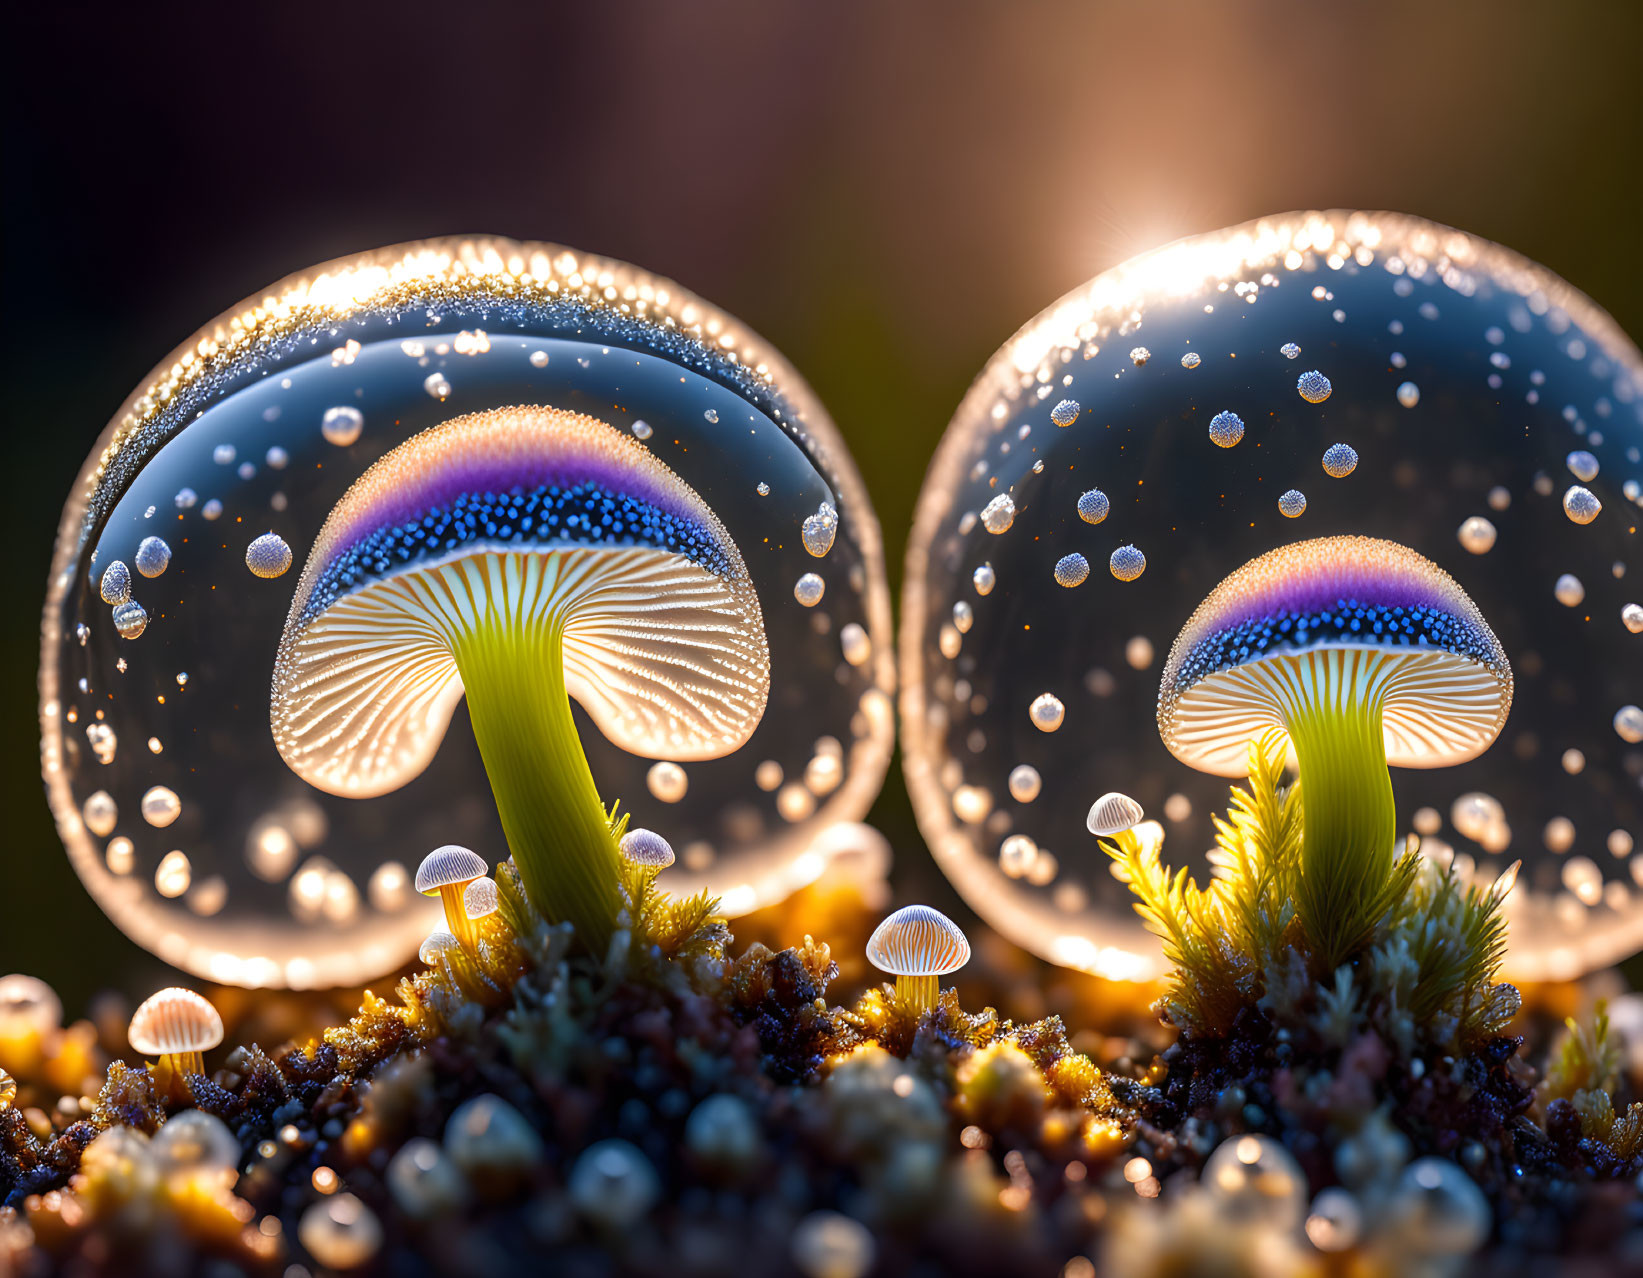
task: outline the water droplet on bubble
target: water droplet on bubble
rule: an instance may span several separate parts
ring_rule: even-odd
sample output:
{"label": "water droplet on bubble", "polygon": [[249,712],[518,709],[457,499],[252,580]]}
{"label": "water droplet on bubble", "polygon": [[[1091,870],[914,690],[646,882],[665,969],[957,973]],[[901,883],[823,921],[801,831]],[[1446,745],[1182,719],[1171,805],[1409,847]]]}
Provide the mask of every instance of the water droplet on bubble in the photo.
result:
{"label": "water droplet on bubble", "polygon": [[654,764],[647,773],[647,785],[652,796],[664,803],[677,803],[685,797],[688,789],[688,778],[682,766],[670,761],[661,761]]}
{"label": "water droplet on bubble", "polygon": [[[348,447],[358,441],[363,430],[364,420],[362,412],[356,407],[349,405],[339,405],[327,409],[322,416],[321,431],[327,442],[339,447]],[[450,393],[447,385],[445,393]]]}
{"label": "water droplet on bubble", "polygon": [[1278,503],[1279,512],[1286,518],[1297,518],[1304,513],[1307,508],[1307,499],[1301,491],[1296,489],[1289,489],[1279,496]]}
{"label": "water droplet on bubble", "polygon": [[1191,370],[1199,367],[1201,360],[1200,356],[1195,352],[1188,352],[1182,356],[1181,365],[1184,369]]}
{"label": "water droplet on bubble", "polygon": [[1336,443],[1327,448],[1323,456],[1322,463],[1324,471],[1333,478],[1343,478],[1350,475],[1356,469],[1359,460],[1357,452],[1351,446],[1344,443]]}
{"label": "water droplet on bubble", "polygon": [[1081,585],[1088,578],[1090,571],[1088,561],[1082,554],[1072,553],[1060,559],[1054,566],[1054,579],[1061,587],[1072,588]]}
{"label": "water droplet on bubble", "polygon": [[821,601],[825,590],[825,584],[822,578],[814,573],[806,573],[799,578],[794,587],[794,597],[803,606],[808,608],[813,607]]}
{"label": "water droplet on bubble", "polygon": [[1297,390],[1303,399],[1312,404],[1322,403],[1329,398],[1332,392],[1332,386],[1329,379],[1318,370],[1312,370],[1301,375],[1297,381]]}
{"label": "water droplet on bubble", "polygon": [[1301,350],[1300,346],[1293,342],[1287,342],[1280,347],[1280,353],[1286,358],[1292,360],[1299,357]]}
{"label": "water droplet on bubble", "polygon": [[654,432],[649,423],[642,420],[637,420],[632,423],[631,430],[632,435],[641,441],[647,441],[652,438]]}
{"label": "water droplet on bubble", "polygon": [[1497,530],[1492,522],[1482,516],[1471,516],[1462,522],[1457,532],[1457,539],[1463,548],[1473,555],[1485,555],[1495,544],[1497,537]]}
{"label": "water droplet on bubble", "polygon": [[1038,856],[1039,850],[1036,843],[1028,836],[1018,834],[1008,837],[1002,842],[999,852],[999,864],[1004,873],[1013,878],[1022,878],[1028,873]]}
{"label": "water droplet on bubble", "polygon": [[104,602],[113,605],[125,604],[130,600],[132,580],[128,566],[122,560],[114,560],[105,568],[100,581],[100,595]]}
{"label": "water droplet on bubble", "polygon": [[1626,705],[1617,711],[1613,719],[1614,730],[1623,740],[1631,744],[1643,742],[1643,710],[1636,705]]}
{"label": "water droplet on bubble", "polygon": [[1146,556],[1133,545],[1124,545],[1113,551],[1110,557],[1109,565],[1112,576],[1122,582],[1132,582],[1142,575],[1146,567]]}
{"label": "water droplet on bubble", "polygon": [[166,853],[157,866],[154,878],[156,891],[163,897],[170,899],[182,896],[189,888],[192,878],[192,869],[190,861],[186,854],[179,850],[173,850]]}
{"label": "water droplet on bubble", "polygon": [[1583,450],[1574,450],[1567,455],[1566,464],[1571,473],[1584,484],[1594,480],[1599,472],[1599,464],[1597,459],[1591,452]]}
{"label": "water droplet on bubble", "polygon": [[1065,715],[1065,707],[1061,700],[1053,694],[1045,692],[1034,698],[1029,707],[1029,717],[1034,726],[1044,733],[1053,732],[1061,728]]}
{"label": "water droplet on bubble", "polygon": [[1062,399],[1052,408],[1050,417],[1053,424],[1063,428],[1071,426],[1077,419],[1081,411],[1078,401],[1071,399]]}
{"label": "water droplet on bubble", "polygon": [[1400,405],[1406,408],[1413,408],[1419,403],[1420,391],[1417,385],[1411,381],[1405,381],[1398,386],[1396,396]]}
{"label": "water droplet on bubble", "polygon": [[1558,602],[1569,608],[1577,607],[1585,598],[1585,589],[1583,583],[1572,574],[1563,574],[1557,580],[1554,587],[1554,595]]}
{"label": "water droplet on bubble", "polygon": [[1093,525],[1099,524],[1109,515],[1110,503],[1105,493],[1098,488],[1088,490],[1081,494],[1077,502],[1077,511],[1081,519],[1086,523]]}
{"label": "water droplet on bubble", "polygon": [[863,627],[853,622],[843,627],[840,632],[841,653],[849,665],[858,667],[864,665],[871,655],[871,641]]}
{"label": "water droplet on bubble", "polygon": [[248,545],[245,555],[246,566],[255,576],[265,579],[274,579],[283,575],[292,565],[293,555],[289,545],[275,533],[270,532],[258,536]]}
{"label": "water droplet on bubble", "polygon": [[826,556],[832,548],[838,527],[837,511],[829,504],[823,503],[816,512],[805,519],[801,529],[801,539],[805,549],[811,555],[818,558]]}
{"label": "water droplet on bubble", "polygon": [[134,565],[143,577],[152,579],[161,576],[169,565],[172,553],[169,544],[158,536],[148,536],[141,541],[134,556]]}
{"label": "water droplet on bubble", "polygon": [[155,786],[144,792],[139,809],[145,821],[154,828],[164,828],[175,822],[181,813],[181,801],[176,792],[165,786]]}
{"label": "water droplet on bubble", "polygon": [[1032,803],[1041,792],[1042,782],[1040,773],[1030,765],[1023,764],[1015,767],[1010,773],[1008,779],[1008,788],[1011,795],[1017,802]]}
{"label": "water droplet on bubble", "polygon": [[1602,508],[1601,503],[1591,491],[1579,485],[1573,485],[1568,488],[1562,499],[1563,508],[1569,519],[1577,524],[1588,525],[1596,519]]}
{"label": "water droplet on bubble", "polygon": [[90,795],[83,806],[82,814],[86,827],[97,837],[106,837],[114,832],[118,818],[118,811],[114,798],[105,790],[99,790]]}
{"label": "water droplet on bubble", "polygon": [[983,596],[990,594],[996,583],[996,574],[990,564],[982,564],[975,569],[972,575],[972,581],[973,587],[978,595]]}
{"label": "water droplet on bubble", "polygon": [[1230,448],[1236,445],[1243,437],[1245,429],[1242,419],[1236,414],[1230,411],[1221,411],[1214,416],[1209,425],[1209,438],[1220,448]]}
{"label": "water droplet on bubble", "polygon": [[1017,512],[1014,502],[1008,493],[1000,493],[991,499],[981,511],[981,523],[990,534],[999,535],[1005,532],[1012,526]]}
{"label": "water droplet on bubble", "polygon": [[112,619],[116,630],[122,639],[134,640],[143,634],[148,624],[148,614],[141,604],[133,600],[113,608]]}

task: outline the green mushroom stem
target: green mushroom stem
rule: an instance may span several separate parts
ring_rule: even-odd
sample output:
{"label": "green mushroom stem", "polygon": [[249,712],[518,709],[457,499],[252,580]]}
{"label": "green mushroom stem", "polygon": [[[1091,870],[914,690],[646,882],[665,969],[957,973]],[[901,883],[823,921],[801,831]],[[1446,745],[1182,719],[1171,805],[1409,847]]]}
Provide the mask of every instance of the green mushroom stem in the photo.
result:
{"label": "green mushroom stem", "polygon": [[1385,895],[1396,865],[1396,810],[1384,743],[1384,661],[1368,656],[1340,671],[1340,653],[1307,653],[1297,661],[1298,684],[1308,692],[1285,700],[1282,717],[1298,762],[1303,810],[1300,900],[1309,938],[1328,971],[1348,956],[1361,938],[1351,920],[1363,918],[1366,906]]}
{"label": "green mushroom stem", "polygon": [[597,955],[607,949],[619,909],[617,840],[587,762],[571,712],[563,668],[563,623],[553,615],[526,620],[502,616],[489,607],[476,623],[454,636],[453,650],[465,691],[470,718],[512,856],[532,903],[552,922],[570,921],[584,944]]}

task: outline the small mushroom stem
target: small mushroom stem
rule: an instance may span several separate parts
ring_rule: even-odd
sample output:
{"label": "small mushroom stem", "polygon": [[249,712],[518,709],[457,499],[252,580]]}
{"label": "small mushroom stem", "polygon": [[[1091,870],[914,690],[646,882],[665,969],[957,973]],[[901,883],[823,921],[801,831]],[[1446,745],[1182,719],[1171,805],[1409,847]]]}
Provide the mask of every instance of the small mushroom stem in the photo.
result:
{"label": "small mushroom stem", "polygon": [[[551,922],[572,922],[582,943],[597,955],[605,953],[619,907],[617,842],[586,760],[572,715],[563,672],[563,622],[554,614],[523,617],[501,614],[493,597],[482,614],[455,636],[453,650],[465,690],[470,717],[512,855],[530,901]],[[471,933],[459,895],[454,906],[446,904],[454,935],[463,936],[459,923]]]}
{"label": "small mushroom stem", "polygon": [[1309,937],[1328,971],[1342,961],[1356,938],[1337,934],[1331,923],[1353,915],[1355,906],[1374,899],[1385,888],[1396,859],[1396,812],[1385,752],[1382,720],[1388,661],[1364,650],[1345,649],[1304,653],[1280,679],[1285,724],[1296,753],[1302,787],[1303,837],[1299,894]]}
{"label": "small mushroom stem", "polygon": [[934,1007],[939,996],[939,976],[897,975],[895,990],[898,1002],[919,1016]]}
{"label": "small mushroom stem", "polygon": [[175,1074],[182,1077],[204,1074],[203,1053],[198,1051],[168,1054],[164,1059]]}
{"label": "small mushroom stem", "polygon": [[472,955],[477,953],[477,933],[473,921],[467,915],[464,898],[465,883],[443,885],[439,890],[448,927],[466,952]]}

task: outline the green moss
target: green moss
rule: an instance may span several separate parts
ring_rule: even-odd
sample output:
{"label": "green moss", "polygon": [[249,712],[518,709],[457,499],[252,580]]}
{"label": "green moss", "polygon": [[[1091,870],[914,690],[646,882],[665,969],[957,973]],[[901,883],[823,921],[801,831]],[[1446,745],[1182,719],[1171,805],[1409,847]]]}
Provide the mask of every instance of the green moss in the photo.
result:
{"label": "green moss", "polygon": [[[1160,1013],[1185,1032],[1202,1037],[1224,1036],[1247,1009],[1259,1009],[1281,1025],[1301,1025],[1339,1047],[1363,1027],[1373,1027],[1408,1053],[1423,1045],[1466,1048],[1500,1032],[1519,1009],[1517,990],[1494,981],[1507,941],[1500,905],[1509,884],[1481,891],[1410,849],[1375,866],[1361,839],[1336,844],[1308,838],[1302,785],[1283,786],[1285,740],[1275,731],[1250,744],[1248,785],[1232,787],[1228,815],[1216,818],[1215,876],[1201,888],[1184,869],[1172,874],[1161,866],[1159,841],[1139,826],[1103,844],[1136,898],[1136,911],[1162,942],[1172,969]],[[1332,877],[1330,891],[1308,890],[1333,847],[1343,857],[1358,856],[1356,869]],[[1349,894],[1337,890],[1343,882],[1356,885]]]}

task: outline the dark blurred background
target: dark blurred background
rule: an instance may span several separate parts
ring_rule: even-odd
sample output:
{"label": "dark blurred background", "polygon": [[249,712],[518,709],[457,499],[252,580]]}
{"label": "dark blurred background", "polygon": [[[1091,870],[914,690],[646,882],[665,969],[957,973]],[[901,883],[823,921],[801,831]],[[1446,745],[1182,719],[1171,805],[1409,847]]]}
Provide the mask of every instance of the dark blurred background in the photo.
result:
{"label": "dark blurred background", "polygon": [[[48,976],[73,1013],[104,983],[147,994],[165,970],[122,939],[84,895],[55,837],[37,775],[37,614],[62,499],[97,433],[148,368],[207,318],[287,273],[344,253],[433,234],[487,232],[565,242],[667,274],[750,322],[788,355],[830,407],[864,472],[884,528],[893,587],[925,462],[971,377],[1013,329],[1088,276],[1166,240],[1297,207],[1358,207],[1412,211],[1500,241],[1548,265],[1606,306],[1633,335],[1643,332],[1643,244],[1637,198],[1643,141],[1642,6],[1627,3],[1306,5],[1265,4],[356,4],[109,8],[33,5],[9,19],[4,122],[4,552],[11,620],[0,631],[0,968]],[[929,899],[971,923],[931,866],[896,771],[872,815],[897,847],[896,895]]]}

